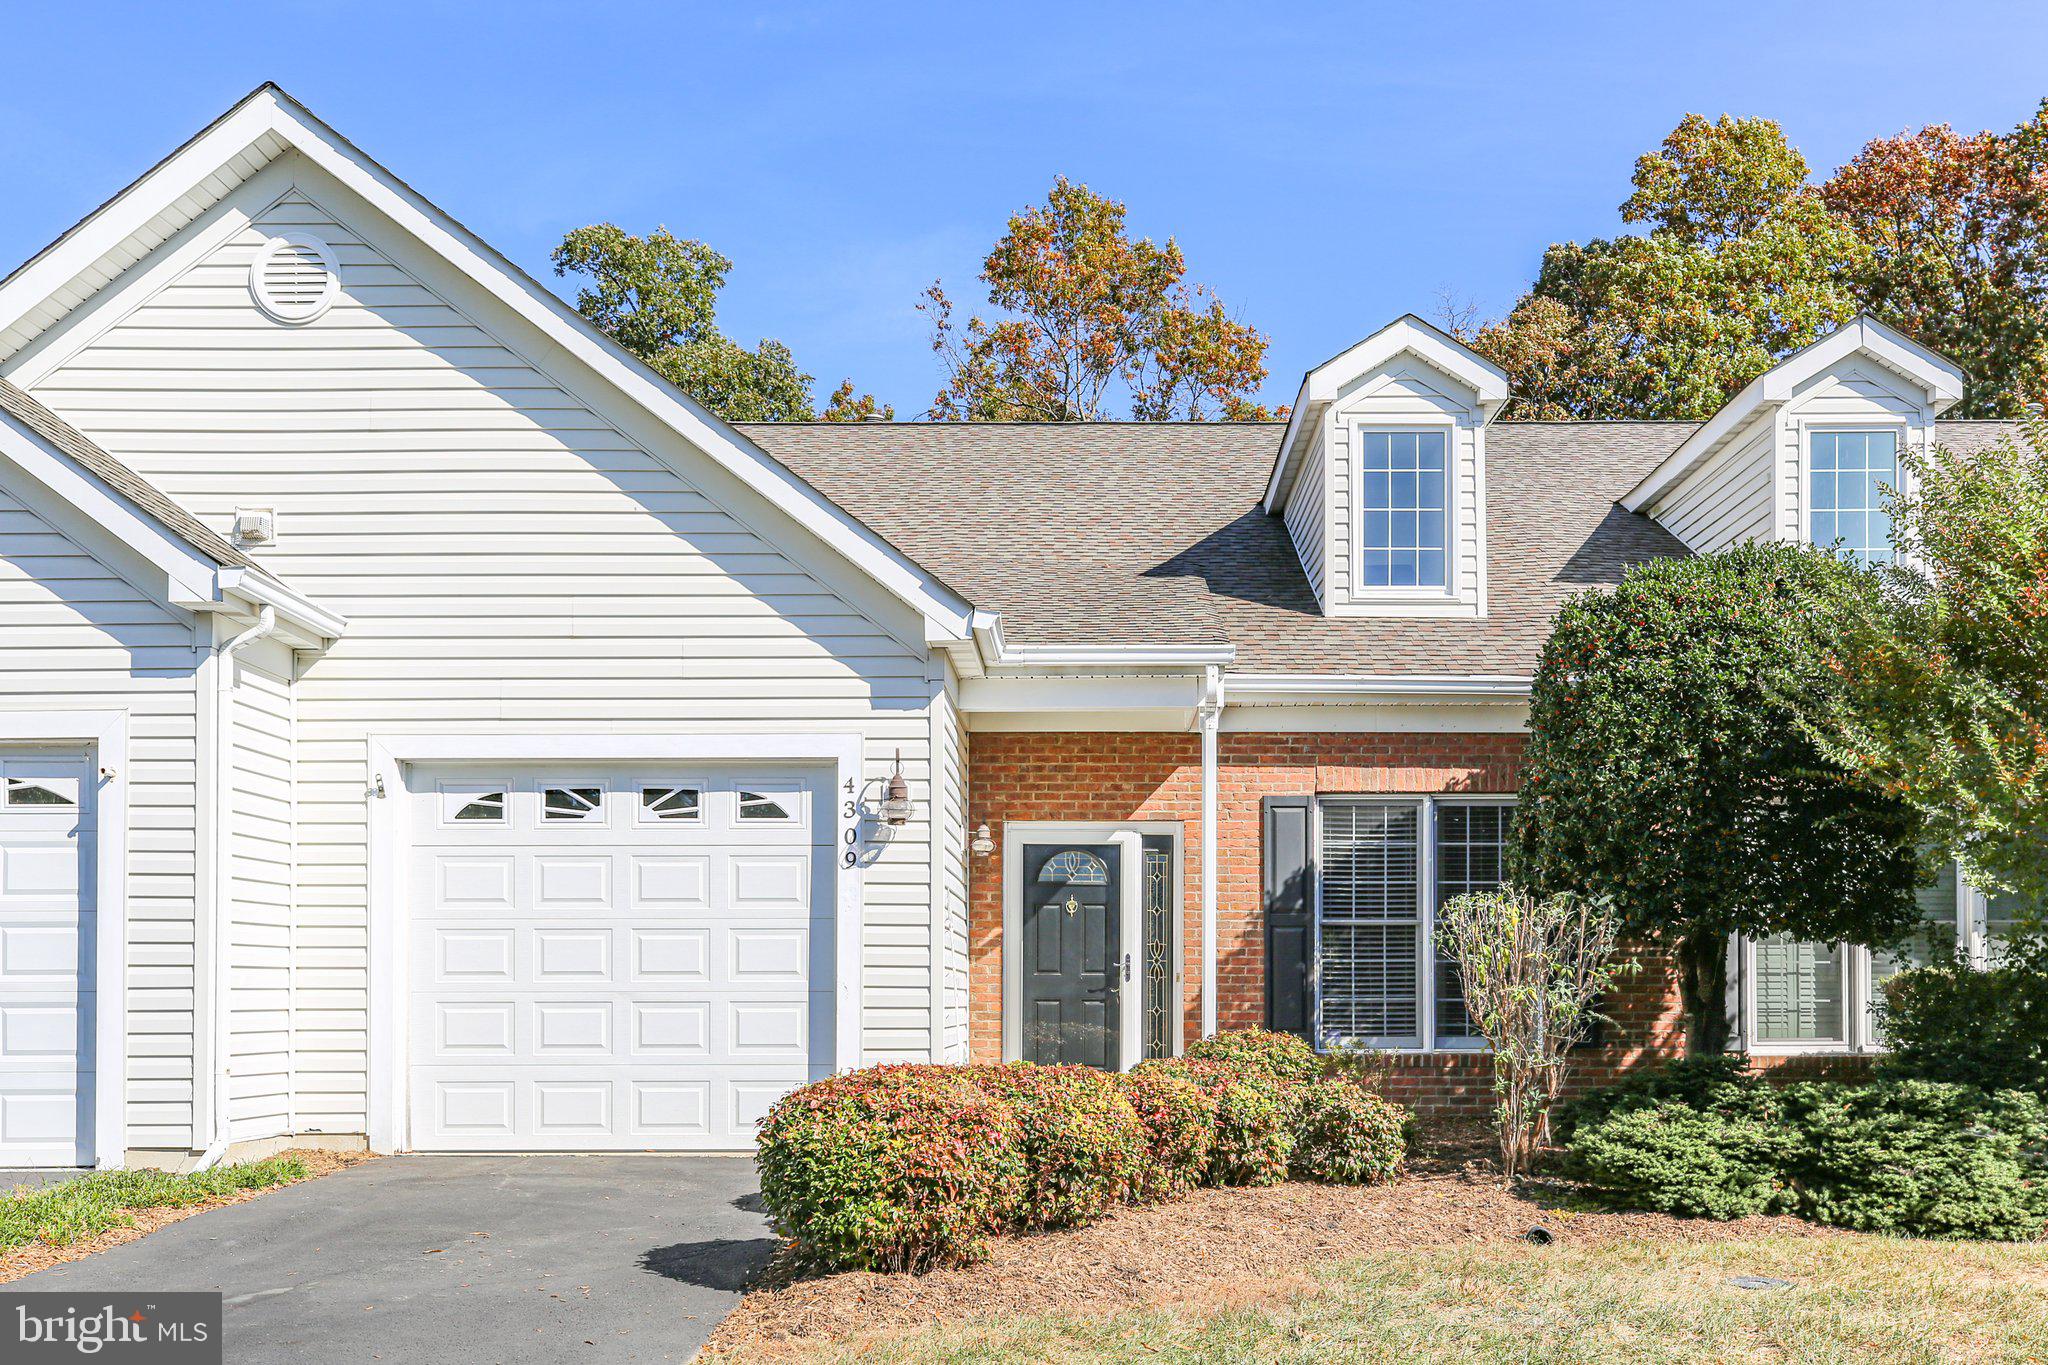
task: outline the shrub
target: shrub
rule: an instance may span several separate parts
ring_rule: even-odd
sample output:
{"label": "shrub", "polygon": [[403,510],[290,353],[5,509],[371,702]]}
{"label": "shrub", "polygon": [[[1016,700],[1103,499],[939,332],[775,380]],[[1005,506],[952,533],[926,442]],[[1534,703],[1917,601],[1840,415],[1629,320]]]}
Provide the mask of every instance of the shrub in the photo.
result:
{"label": "shrub", "polygon": [[1252,1029],[1219,1033],[1198,1041],[1187,1049],[1186,1055],[1189,1060],[1225,1062],[1244,1069],[1260,1071],[1284,1085],[1311,1081],[1322,1072],[1322,1064],[1306,1041],[1295,1035]]}
{"label": "shrub", "polygon": [[793,1090],[772,1108],[761,1125],[757,1153],[763,1199],[779,1231],[794,1240],[804,1257],[827,1266],[883,1270],[916,1270],[971,1261],[983,1254],[988,1236],[1017,1218],[1028,1172],[1017,1113],[967,1069],[924,1066],[883,1066],[834,1077]]}
{"label": "shrub", "polygon": [[1405,1157],[1406,1110],[1347,1081],[1321,1078],[1294,1091],[1294,1138],[1289,1161],[1289,1172],[1297,1179],[1349,1184],[1379,1184],[1396,1177]]}
{"label": "shrub", "polygon": [[1623,1106],[1601,1118],[1581,1120],[1571,1138],[1570,1149],[1574,1172],[1607,1198],[1629,1207],[1726,1220],[1761,1212],[1772,1205],[1781,1185],[1779,1166],[1790,1142],[1766,1120],[1696,1109],[1674,1098]]}
{"label": "shrub", "polygon": [[1568,1144],[1579,1127],[1600,1121],[1617,1112],[1651,1107],[1670,1100],[1696,1110],[1731,1117],[1769,1119],[1775,1112],[1774,1093],[1768,1084],[1751,1070],[1748,1058],[1737,1054],[1712,1054],[1686,1057],[1658,1068],[1640,1072],[1612,1085],[1598,1088],[1557,1106],[1552,1116],[1553,1138],[1561,1144]]}
{"label": "shrub", "polygon": [[1118,1079],[1146,1134],[1150,1158],[1134,1196],[1143,1201],[1167,1199],[1183,1194],[1201,1181],[1215,1145],[1216,1098],[1189,1074],[1184,1064],[1170,1061],[1145,1061]]}
{"label": "shrub", "polygon": [[1885,1076],[1973,1085],[1987,1091],[2018,1089],[2048,1097],[2048,961],[2038,945],[2029,945],[1995,969],[1978,971],[1956,958],[1901,973],[1888,981],[1880,1010],[1888,1051],[1879,1068]]}
{"label": "shrub", "polygon": [[1890,1231],[1937,1238],[2029,1239],[2040,1235],[2048,1221],[2048,1111],[2037,1097],[2012,1090],[1989,1095],[1969,1087],[1921,1081],[1886,1081],[1865,1085],[1813,1083],[1786,1088],[1783,1110],[1799,1136],[1786,1161],[1796,1210],[1815,1221],[1867,1231]]}
{"label": "shrub", "polygon": [[1123,1089],[1111,1074],[1084,1065],[1018,1065],[979,1068],[977,1074],[989,1091],[1005,1099],[1015,1114],[1026,1168],[1025,1191],[1018,1220],[1020,1226],[1050,1228],[1077,1226],[1094,1220],[1146,1184],[1150,1159],[1147,1133]]}
{"label": "shrub", "polygon": [[1263,1068],[1242,1066],[1232,1062],[1198,1058],[1181,1063],[1189,1076],[1212,1096],[1216,1104],[1215,1141],[1203,1181],[1212,1186],[1255,1186],[1279,1183],[1286,1178],[1293,1144],[1292,1109],[1286,1085]]}

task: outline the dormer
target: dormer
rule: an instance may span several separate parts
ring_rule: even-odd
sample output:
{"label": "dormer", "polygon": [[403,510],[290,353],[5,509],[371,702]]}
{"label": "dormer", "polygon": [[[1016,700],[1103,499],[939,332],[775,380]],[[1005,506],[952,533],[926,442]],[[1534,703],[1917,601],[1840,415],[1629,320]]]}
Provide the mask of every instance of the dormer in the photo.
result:
{"label": "dormer", "polygon": [[1882,489],[1901,484],[1900,452],[1926,449],[1937,417],[1961,399],[1964,376],[1954,364],[1873,318],[1861,317],[1784,359],[1749,384],[1622,499],[1623,507],[1652,516],[1695,552],[1709,553],[1748,539],[1835,544],[1864,560],[1890,557],[1890,539]]}
{"label": "dormer", "polygon": [[1408,314],[1307,373],[1292,410],[1263,505],[1268,513],[1282,516],[1324,613],[1329,616],[1484,617],[1486,610],[1485,432],[1509,395],[1505,373],[1439,329]]}

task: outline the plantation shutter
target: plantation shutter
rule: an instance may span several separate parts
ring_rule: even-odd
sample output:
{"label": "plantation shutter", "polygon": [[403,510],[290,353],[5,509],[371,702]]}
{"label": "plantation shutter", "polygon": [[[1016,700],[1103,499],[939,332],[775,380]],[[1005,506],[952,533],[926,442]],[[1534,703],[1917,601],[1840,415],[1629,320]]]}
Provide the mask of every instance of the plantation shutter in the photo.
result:
{"label": "plantation shutter", "polygon": [[1839,1042],[1845,1040],[1845,955],[1840,947],[1799,941],[1781,935],[1756,941],[1754,948],[1757,1032],[1759,1040],[1770,1042]]}
{"label": "plantation shutter", "polygon": [[1419,806],[1325,802],[1321,817],[1321,902],[1318,968],[1321,1006],[1318,1028],[1323,1035],[1395,1045],[1420,1045],[1419,984],[1421,936]]}
{"label": "plantation shutter", "polygon": [[1311,915],[1314,874],[1309,837],[1310,796],[1265,797],[1262,815],[1262,875],[1266,968],[1266,1027],[1311,1039],[1310,957],[1313,937]]}

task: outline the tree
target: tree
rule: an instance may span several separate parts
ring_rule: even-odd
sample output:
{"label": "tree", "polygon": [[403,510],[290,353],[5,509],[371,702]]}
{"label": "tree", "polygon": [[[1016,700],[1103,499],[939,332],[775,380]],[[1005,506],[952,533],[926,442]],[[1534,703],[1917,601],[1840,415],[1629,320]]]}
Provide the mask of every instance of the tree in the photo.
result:
{"label": "tree", "polygon": [[1438,929],[1458,967],[1468,1013],[1490,1046],[1499,1105],[1497,1119],[1504,1171],[1511,1180],[1529,1167],[1547,1130],[1547,1114],[1563,1089],[1570,1050],[1584,1038],[1598,1016],[1594,1004],[1622,972],[1640,964],[1615,964],[1618,920],[1605,904],[1563,894],[1537,900],[1506,885],[1496,890],[1456,897],[1439,914]]}
{"label": "tree", "polygon": [[939,282],[930,286],[919,306],[933,323],[932,346],[947,376],[927,415],[936,419],[975,421],[1073,421],[1111,418],[1119,396],[1133,420],[1255,419],[1271,416],[1252,396],[1265,378],[1266,337],[1233,317],[1205,286],[1187,283],[1183,253],[1171,238],[1163,246],[1128,235],[1126,206],[1059,177],[1044,202],[1013,214],[979,273],[996,314],[956,322],[953,301]]}
{"label": "tree", "polygon": [[831,393],[820,420],[831,422],[893,421],[895,416],[893,405],[879,404],[872,393],[864,393],[856,397],[852,380],[847,378]]}
{"label": "tree", "polygon": [[1973,882],[2016,893],[2025,905],[2048,906],[2048,457],[2048,425],[2033,417],[2021,432],[1969,457],[1942,448],[1902,452],[1905,490],[1890,497],[1898,562],[1874,571],[1880,592],[1853,582],[1830,584],[1843,626],[1832,658],[1843,684],[1814,726],[1824,749],[1921,813],[1934,842],[1961,861]]}
{"label": "tree", "polygon": [[1576,595],[1560,612],[1534,678],[1515,851],[1517,883],[1538,894],[1572,892],[1609,900],[1626,939],[1666,947],[1675,958],[1693,1053],[1717,1053],[1727,1042],[1725,955],[1730,936],[1787,933],[1804,940],[1890,944],[1914,925],[1921,820],[1913,807],[1866,784],[1823,752],[1806,726],[1831,697],[1829,588],[1856,570],[1826,552],[1785,544],[1752,544],[1708,556],[1640,565],[1616,589]]}
{"label": "tree", "polygon": [[1657,151],[1639,158],[1622,218],[1650,226],[1646,234],[1548,248],[1535,284],[1504,320],[1466,334],[1473,347],[1510,371],[1514,416],[1554,419],[1705,418],[1777,359],[1851,319],[1860,307],[1849,278],[1865,249],[1807,183],[1808,165],[1771,120],[1722,118],[1714,123],[1689,113]]}
{"label": "tree", "polygon": [[[765,338],[750,352],[722,334],[716,326],[716,303],[733,263],[704,243],[675,237],[664,227],[638,238],[607,222],[569,232],[552,255],[556,273],[585,278],[574,304],[585,318],[713,412],[731,421],[807,420],[814,417],[810,376],[799,368],[786,344]],[[850,379],[833,399],[842,412],[875,405],[871,394],[853,400]]]}

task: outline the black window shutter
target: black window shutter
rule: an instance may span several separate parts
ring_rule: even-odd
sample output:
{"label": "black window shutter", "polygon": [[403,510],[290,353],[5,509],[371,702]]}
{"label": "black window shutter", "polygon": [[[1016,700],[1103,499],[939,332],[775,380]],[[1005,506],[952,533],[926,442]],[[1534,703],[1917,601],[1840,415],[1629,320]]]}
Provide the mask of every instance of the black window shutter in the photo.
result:
{"label": "black window shutter", "polygon": [[1264,797],[1262,815],[1262,876],[1266,973],[1266,1024],[1270,1030],[1312,1038],[1310,976],[1314,868],[1311,859],[1310,825],[1312,798],[1305,796]]}

